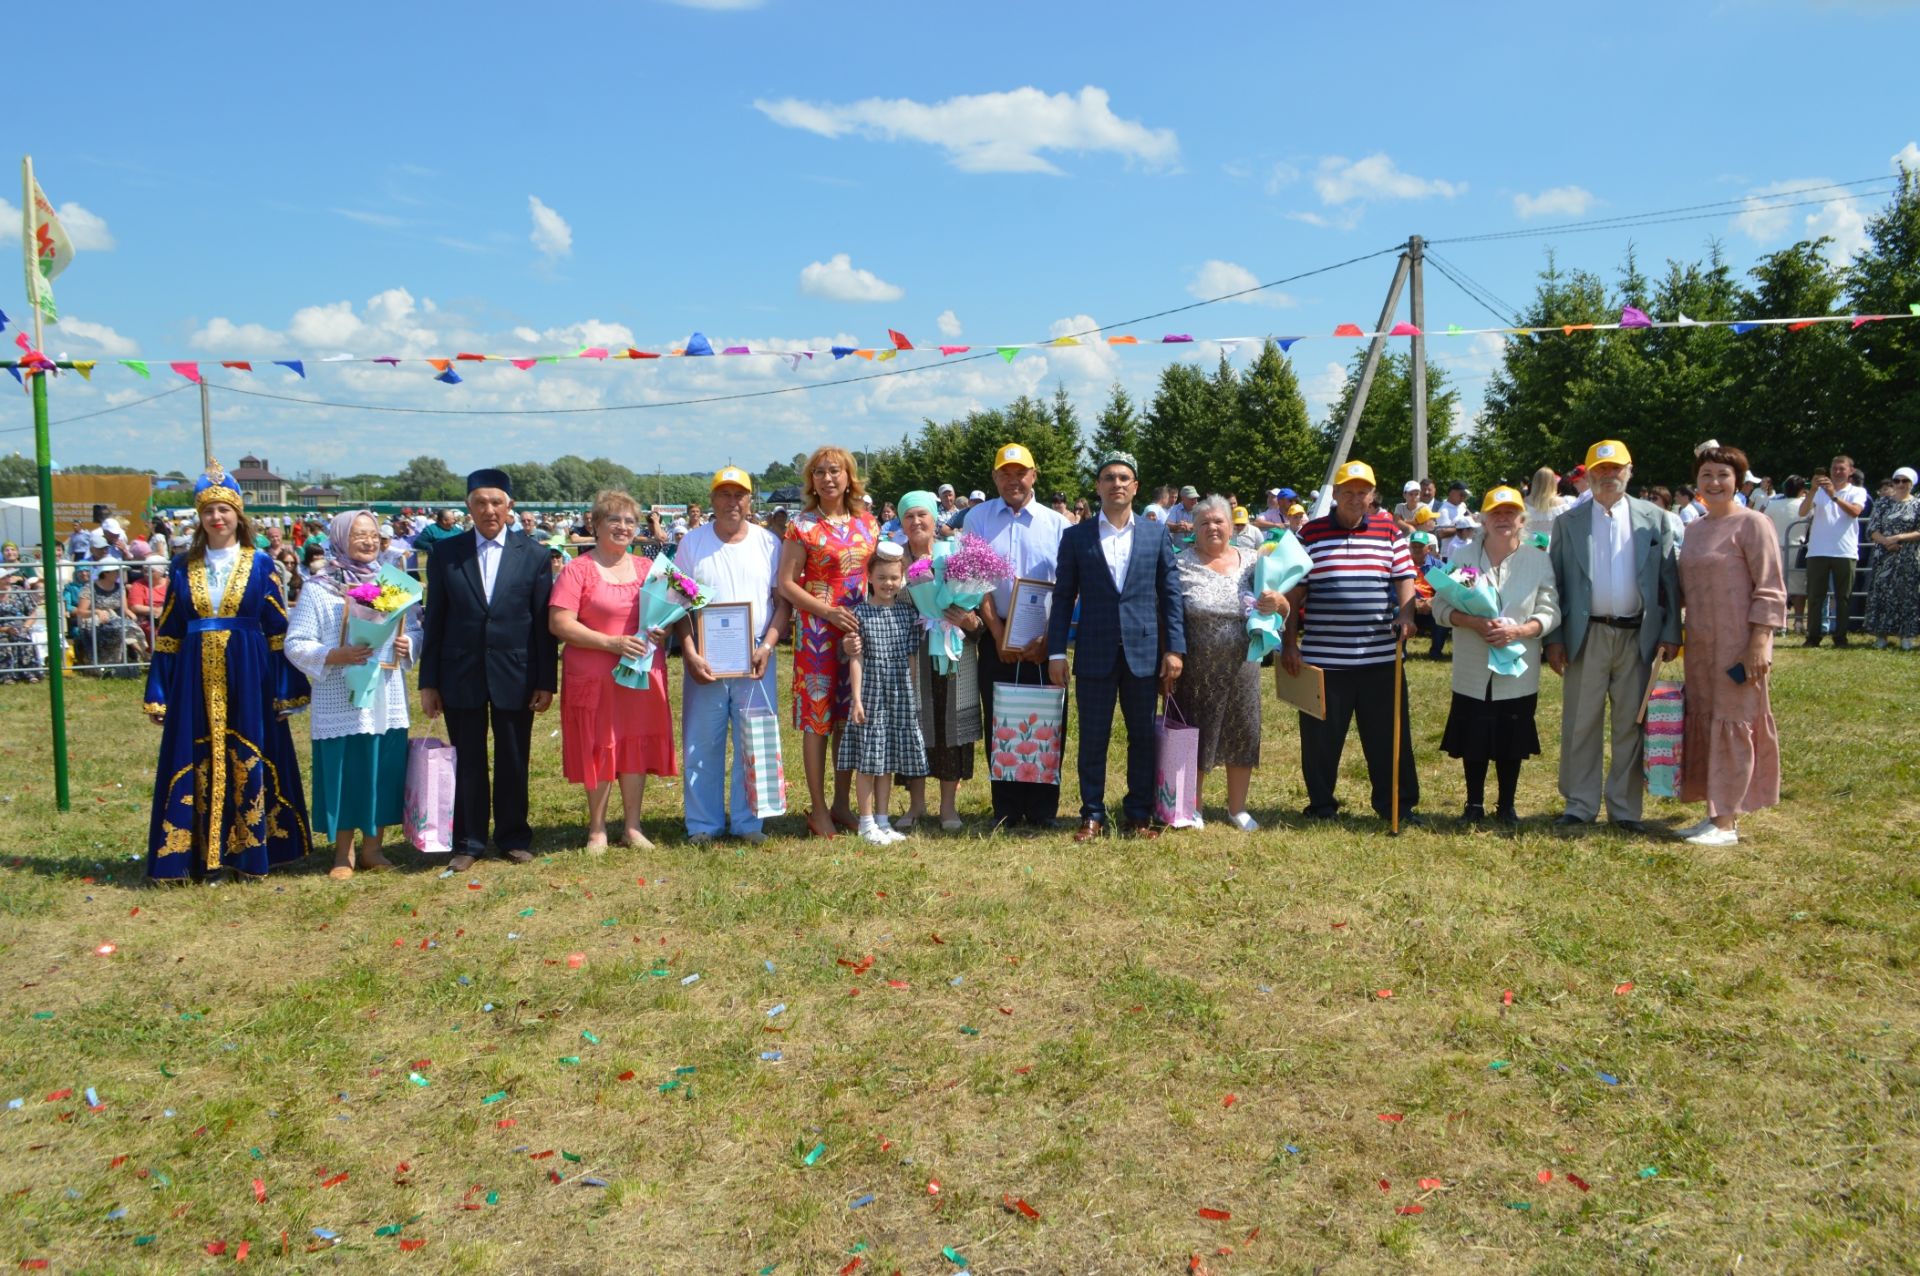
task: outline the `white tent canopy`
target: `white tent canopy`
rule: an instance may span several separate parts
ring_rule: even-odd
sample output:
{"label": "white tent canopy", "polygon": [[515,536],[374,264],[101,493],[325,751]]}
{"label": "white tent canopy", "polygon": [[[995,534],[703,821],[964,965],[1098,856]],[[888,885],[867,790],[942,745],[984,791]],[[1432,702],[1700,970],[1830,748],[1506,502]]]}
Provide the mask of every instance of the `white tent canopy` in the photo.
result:
{"label": "white tent canopy", "polygon": [[19,497],[15,498],[0,498],[0,541],[12,541],[20,546],[23,558],[31,558],[33,550],[41,544],[40,509],[38,497]]}

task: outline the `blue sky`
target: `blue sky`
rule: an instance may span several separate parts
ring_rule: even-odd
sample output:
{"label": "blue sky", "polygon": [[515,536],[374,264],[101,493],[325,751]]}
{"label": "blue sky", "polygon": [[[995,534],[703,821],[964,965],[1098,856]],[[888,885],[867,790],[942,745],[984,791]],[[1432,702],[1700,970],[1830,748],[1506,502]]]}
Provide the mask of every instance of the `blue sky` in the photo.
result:
{"label": "blue sky", "polygon": [[[1423,234],[1432,240],[1737,199],[1786,188],[1891,176],[1901,155],[1920,165],[1909,63],[1920,42],[1920,6],[1892,2],[1312,7],[1268,4],[848,8],[766,3],[639,3],[570,11],[487,4],[197,7],[173,19],[125,6],[15,62],[13,132],[83,251],[56,287],[65,321],[45,336],[50,354],[111,359],[307,358],[309,374],[212,372],[215,380],[293,396],[417,407],[555,409],[646,403],[830,380],[874,365],[719,359],[467,369],[463,386],[437,385],[423,366],[317,365],[323,355],[535,354],[600,343],[662,349],[698,328],[720,344],[881,345],[890,326],[926,345],[1034,341],[1313,269]],[[280,472],[386,470],[427,451],[455,466],[602,453],[641,471],[761,464],[828,441],[876,447],[935,419],[1067,384],[1090,420],[1115,378],[1144,399],[1168,358],[1217,358],[1206,347],[1061,350],[771,398],[620,413],[504,417],[383,415],[215,394],[216,450],[267,454]],[[1717,237],[1738,267],[1807,233],[1833,233],[1844,252],[1879,199],[1783,208],[1735,205],[1702,221],[1442,247],[1445,257],[1500,297],[1524,305],[1549,247],[1567,264],[1613,272],[1631,239],[1646,266],[1700,256]],[[1391,256],[1137,328],[1218,336],[1329,332],[1342,321],[1372,327],[1394,262]],[[198,464],[198,403],[191,391],[56,429],[55,460]],[[90,385],[68,376],[55,385],[55,420],[130,403],[182,381],[102,366]],[[1291,352],[1317,418],[1351,344],[1309,340]],[[1496,343],[1431,342],[1475,407]],[[1451,284],[1429,272],[1428,327],[1495,321]],[[5,399],[0,448],[32,451],[27,401]],[[0,182],[0,247],[17,249],[18,184]],[[6,273],[0,310],[25,318],[18,274]]]}

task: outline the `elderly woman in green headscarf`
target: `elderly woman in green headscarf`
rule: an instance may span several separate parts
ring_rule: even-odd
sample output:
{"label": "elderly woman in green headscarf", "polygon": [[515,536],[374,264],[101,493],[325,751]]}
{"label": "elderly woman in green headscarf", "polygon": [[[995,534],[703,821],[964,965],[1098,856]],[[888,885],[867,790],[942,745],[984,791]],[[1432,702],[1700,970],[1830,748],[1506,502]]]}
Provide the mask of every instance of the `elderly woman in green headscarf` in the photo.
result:
{"label": "elderly woman in green headscarf", "polygon": [[[928,776],[940,782],[940,827],[953,832],[963,827],[956,807],[959,784],[973,776],[975,745],[984,735],[977,679],[978,649],[983,622],[977,611],[948,607],[944,616],[964,637],[962,654],[947,674],[937,673],[930,659],[917,660],[921,732],[926,744]],[[938,530],[938,500],[932,492],[913,491],[902,497],[896,506],[909,564],[931,555]],[[909,830],[926,812],[926,779],[919,777],[897,777],[910,794],[910,809],[905,819],[894,824],[896,829]]]}

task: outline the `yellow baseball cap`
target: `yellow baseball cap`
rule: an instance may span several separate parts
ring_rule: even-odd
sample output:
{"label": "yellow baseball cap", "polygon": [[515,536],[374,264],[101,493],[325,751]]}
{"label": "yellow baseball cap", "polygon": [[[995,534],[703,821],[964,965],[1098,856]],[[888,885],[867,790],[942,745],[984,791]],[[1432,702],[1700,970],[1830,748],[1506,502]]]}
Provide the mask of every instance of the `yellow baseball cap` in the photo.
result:
{"label": "yellow baseball cap", "polygon": [[1236,506],[1232,510],[1232,521],[1235,526],[1243,526],[1249,523],[1248,511],[1244,507]]}
{"label": "yellow baseball cap", "polygon": [[1525,501],[1517,490],[1508,486],[1499,486],[1488,491],[1483,499],[1482,512],[1489,512],[1497,508],[1508,506],[1525,509]]}
{"label": "yellow baseball cap", "polygon": [[1597,442],[1588,449],[1584,464],[1587,470],[1600,463],[1627,465],[1632,463],[1631,455],[1626,445],[1622,441],[1609,439]]}
{"label": "yellow baseball cap", "polygon": [[722,485],[729,484],[739,486],[751,494],[754,490],[751,476],[741,468],[734,466],[726,466],[715,472],[710,485],[710,492]]}
{"label": "yellow baseball cap", "polygon": [[1010,443],[1001,447],[996,454],[993,468],[997,469],[1010,464],[1016,464],[1025,468],[1037,468],[1031,453],[1026,447],[1018,443]]}
{"label": "yellow baseball cap", "polygon": [[1306,514],[1306,509],[1297,503],[1288,507],[1286,514],[1289,517]]}
{"label": "yellow baseball cap", "polygon": [[1333,479],[1333,486],[1338,487],[1350,482],[1362,481],[1371,486],[1377,486],[1375,476],[1370,466],[1362,461],[1349,461],[1336,470]]}

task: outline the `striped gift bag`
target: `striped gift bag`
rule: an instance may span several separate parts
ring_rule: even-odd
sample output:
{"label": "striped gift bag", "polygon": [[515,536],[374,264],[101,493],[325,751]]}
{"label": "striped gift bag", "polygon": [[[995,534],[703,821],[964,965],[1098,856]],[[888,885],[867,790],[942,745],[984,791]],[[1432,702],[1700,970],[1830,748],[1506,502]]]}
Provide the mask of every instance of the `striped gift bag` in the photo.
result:
{"label": "striped gift bag", "polygon": [[744,712],[746,769],[746,793],[754,817],[763,819],[786,814],[786,785],[777,714],[765,693],[763,684],[755,683],[762,700],[768,701],[764,707],[750,704]]}
{"label": "striped gift bag", "polygon": [[1654,797],[1677,798],[1678,792],[1685,717],[1684,682],[1677,679],[1654,678],[1650,688],[1644,718],[1644,768],[1648,791]]}

